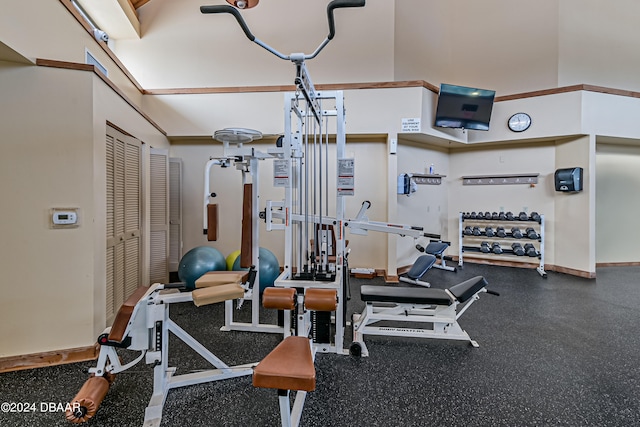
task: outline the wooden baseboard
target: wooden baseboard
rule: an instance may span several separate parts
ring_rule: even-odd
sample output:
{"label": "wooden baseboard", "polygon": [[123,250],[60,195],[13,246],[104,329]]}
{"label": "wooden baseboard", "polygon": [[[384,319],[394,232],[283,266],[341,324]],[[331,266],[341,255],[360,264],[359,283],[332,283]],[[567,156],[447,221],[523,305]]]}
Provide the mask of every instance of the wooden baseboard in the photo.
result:
{"label": "wooden baseboard", "polygon": [[611,262],[607,263],[596,263],[596,268],[605,267],[625,267],[636,266],[640,266],[640,262]]}
{"label": "wooden baseboard", "polygon": [[23,355],[0,358],[0,373],[30,369],[93,360],[97,359],[99,352],[99,345],[96,344],[92,346],[55,351]]}
{"label": "wooden baseboard", "polygon": [[545,264],[545,271],[552,271],[560,273],[567,274],[579,277],[590,279],[596,279],[596,272],[591,272],[585,271],[564,267],[552,265]]}

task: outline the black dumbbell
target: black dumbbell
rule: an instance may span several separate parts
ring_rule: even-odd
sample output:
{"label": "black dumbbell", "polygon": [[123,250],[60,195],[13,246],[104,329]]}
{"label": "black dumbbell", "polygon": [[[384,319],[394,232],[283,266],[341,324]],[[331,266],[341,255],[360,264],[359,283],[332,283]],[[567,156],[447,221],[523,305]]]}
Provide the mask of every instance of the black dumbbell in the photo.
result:
{"label": "black dumbbell", "polygon": [[524,245],[524,249],[527,256],[532,257],[537,257],[538,255],[538,253],[534,245],[530,243],[528,243]]}
{"label": "black dumbbell", "polygon": [[525,232],[528,238],[531,239],[537,239],[540,237],[538,233],[536,232],[534,228],[528,227]]}
{"label": "black dumbbell", "polygon": [[506,214],[504,212],[500,212],[498,215],[498,219],[503,221],[506,220]]}
{"label": "black dumbbell", "polygon": [[519,256],[523,256],[525,255],[525,251],[521,244],[519,243],[515,242],[511,245],[512,247],[512,249],[515,255]]}
{"label": "black dumbbell", "polygon": [[539,214],[537,212],[533,211],[530,215],[530,219],[539,223],[541,222],[541,218]]}
{"label": "black dumbbell", "polygon": [[513,213],[509,211],[505,214],[506,218],[506,220],[512,221],[515,220],[514,215]]}
{"label": "black dumbbell", "polygon": [[499,218],[499,214],[496,212],[492,212],[491,217],[492,220],[498,220]]}
{"label": "black dumbbell", "polygon": [[511,227],[511,234],[513,238],[520,239],[523,237],[522,231],[518,228],[517,227],[513,227],[512,229]]}
{"label": "black dumbbell", "polygon": [[476,219],[477,217],[477,213],[474,211],[472,211],[469,215],[469,219]]}
{"label": "black dumbbell", "polygon": [[484,219],[488,220],[492,219],[492,213],[491,213],[487,211],[484,214]]}
{"label": "black dumbbell", "polygon": [[488,242],[484,241],[482,243],[481,241],[480,251],[484,253],[488,253],[491,252],[491,249]]}
{"label": "black dumbbell", "polygon": [[479,227],[475,226],[477,227],[473,227],[472,232],[472,233],[474,236],[478,236],[482,235],[482,232]]}
{"label": "black dumbbell", "polygon": [[470,215],[470,213],[468,212],[463,212],[465,213],[460,213],[462,214],[462,218],[465,219],[469,219]]}
{"label": "black dumbbell", "polygon": [[497,227],[496,231],[496,235],[499,237],[503,238],[506,237],[506,232],[504,228],[505,227]]}
{"label": "black dumbbell", "polygon": [[518,218],[519,220],[523,221],[527,221],[529,219],[529,215],[527,213],[522,211],[522,212],[519,213]]}
{"label": "black dumbbell", "polygon": [[499,243],[497,242],[493,242],[492,247],[492,252],[496,254],[501,254],[503,253],[503,249],[501,248]]}
{"label": "black dumbbell", "polygon": [[488,237],[493,237],[495,236],[495,232],[492,227],[486,227],[485,230],[485,235]]}
{"label": "black dumbbell", "polygon": [[463,229],[463,234],[466,235],[471,235],[473,234],[472,227],[470,226],[466,226],[464,230]]}

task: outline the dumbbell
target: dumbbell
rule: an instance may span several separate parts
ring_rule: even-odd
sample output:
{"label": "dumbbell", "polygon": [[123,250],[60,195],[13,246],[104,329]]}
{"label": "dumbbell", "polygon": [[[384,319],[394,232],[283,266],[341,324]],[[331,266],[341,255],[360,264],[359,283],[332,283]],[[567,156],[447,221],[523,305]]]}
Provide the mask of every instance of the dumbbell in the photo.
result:
{"label": "dumbbell", "polygon": [[499,218],[499,214],[497,212],[493,212],[491,215],[491,219],[494,220],[498,220]]}
{"label": "dumbbell", "polygon": [[499,237],[503,238],[506,237],[506,232],[504,228],[505,227],[497,227],[496,231],[496,235]]}
{"label": "dumbbell", "polygon": [[538,233],[536,232],[534,228],[528,227],[525,232],[528,238],[531,239],[537,239],[540,237]]}
{"label": "dumbbell", "polygon": [[466,235],[472,235],[473,233],[472,227],[470,226],[466,226],[464,230],[463,229],[463,234]]}
{"label": "dumbbell", "polygon": [[472,211],[469,215],[469,219],[476,219],[477,217],[477,213],[474,211]]}
{"label": "dumbbell", "polygon": [[523,221],[527,221],[529,219],[529,215],[527,213],[522,211],[522,212],[519,213],[518,218],[519,220]]}
{"label": "dumbbell", "polygon": [[525,255],[525,251],[521,244],[516,242],[514,242],[511,246],[513,251],[515,255],[519,256],[523,256]]}
{"label": "dumbbell", "polygon": [[481,241],[480,251],[484,253],[488,253],[491,252],[491,249],[488,242],[484,241],[482,243]]}
{"label": "dumbbell", "polygon": [[485,230],[485,235],[488,237],[493,237],[495,236],[495,232],[492,227],[486,227]]}
{"label": "dumbbell", "polygon": [[478,236],[482,235],[482,232],[479,227],[476,226],[472,228],[472,233],[474,236]]}
{"label": "dumbbell", "polygon": [[476,216],[476,219],[484,219],[484,213],[481,211],[479,211]]}
{"label": "dumbbell", "polygon": [[461,211],[462,217],[464,219],[469,219],[470,214],[471,213],[467,212],[462,213]]}
{"label": "dumbbell", "polygon": [[528,243],[524,245],[524,249],[527,256],[532,257],[537,257],[538,255],[538,253],[534,245],[530,243]]}
{"label": "dumbbell", "polygon": [[539,214],[537,212],[533,211],[530,215],[530,219],[539,223],[541,222],[541,218]]}
{"label": "dumbbell", "polygon": [[505,215],[505,219],[511,221],[515,220],[514,215],[512,212],[508,211]]}
{"label": "dumbbell", "polygon": [[518,228],[516,227],[512,227],[511,230],[511,234],[513,238],[520,239],[523,237],[522,231]]}
{"label": "dumbbell", "polygon": [[493,242],[492,245],[492,252],[496,254],[502,254],[503,252],[503,250],[498,242]]}
{"label": "dumbbell", "polygon": [[484,214],[484,219],[488,220],[492,219],[492,213],[491,213],[487,211]]}
{"label": "dumbbell", "polygon": [[504,212],[500,212],[498,215],[498,219],[502,221],[506,220],[506,214]]}

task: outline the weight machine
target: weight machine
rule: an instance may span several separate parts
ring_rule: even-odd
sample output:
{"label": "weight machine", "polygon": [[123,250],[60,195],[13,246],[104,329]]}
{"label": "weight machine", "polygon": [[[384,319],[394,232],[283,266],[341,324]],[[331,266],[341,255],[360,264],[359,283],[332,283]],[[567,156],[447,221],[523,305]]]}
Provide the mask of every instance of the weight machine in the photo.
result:
{"label": "weight machine", "polygon": [[[284,269],[275,281],[275,287],[294,288],[303,293],[309,289],[331,289],[337,291],[338,305],[334,313],[322,313],[311,319],[314,351],[348,354],[348,350],[344,349],[344,332],[348,289],[347,284],[348,274],[345,232],[348,227],[353,234],[366,235],[370,230],[406,236],[439,238],[439,235],[426,233],[419,227],[371,221],[366,216],[366,210],[372,205],[367,201],[363,202],[358,214],[352,220],[345,215],[345,197],[353,196],[355,187],[355,159],[347,157],[345,146],[346,142],[344,96],[342,91],[317,91],[309,75],[305,61],[316,57],[335,35],[334,10],[338,8],[363,7],[366,0],[332,0],[327,7],[329,33],[312,54],[296,53],[285,55],[253,36],[238,9],[226,5],[201,7],[201,13],[228,13],[234,16],[247,38],[281,59],[292,61],[296,67],[295,92],[284,94],[285,114],[284,134],[275,148],[267,150],[274,158],[274,186],[284,188],[284,201],[267,201],[265,211],[260,213],[266,223],[266,231],[283,230],[285,235]],[[284,337],[295,334],[296,320],[289,311],[284,311]],[[329,172],[330,165],[335,165],[335,171]],[[335,137],[335,145],[330,142]],[[259,305],[255,304],[257,314]]]}

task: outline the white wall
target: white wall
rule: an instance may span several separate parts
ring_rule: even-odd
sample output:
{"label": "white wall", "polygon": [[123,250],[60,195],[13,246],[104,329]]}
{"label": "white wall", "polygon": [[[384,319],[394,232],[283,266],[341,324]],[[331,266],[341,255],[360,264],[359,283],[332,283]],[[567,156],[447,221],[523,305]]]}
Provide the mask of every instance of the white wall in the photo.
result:
{"label": "white wall", "polygon": [[[210,157],[219,157],[223,155],[222,146],[212,139],[186,139],[172,141],[171,156],[181,158],[183,162],[183,233],[184,253],[196,246],[209,245],[219,250],[226,256],[240,248],[241,238],[242,183],[241,172],[233,168],[221,168],[215,165],[211,170],[211,190],[218,196],[210,201],[218,204],[218,213],[220,222],[218,240],[210,243],[203,233],[204,173],[206,163]],[[347,141],[347,155],[356,158],[355,172],[356,192],[355,196],[345,198],[346,215],[351,218],[356,215],[363,201],[369,200],[373,205],[366,215],[372,220],[385,221],[387,196],[385,188],[386,180],[385,151],[387,146],[381,142],[369,142],[365,141],[351,142]],[[351,267],[379,267],[385,264],[387,253],[385,236],[378,233],[371,233],[367,236],[354,235],[347,232],[351,252],[349,259]],[[283,188],[273,187],[273,162],[267,159],[259,162],[259,187],[260,191],[259,210],[264,210],[267,200],[279,201],[284,199]],[[284,232],[278,231],[266,232],[264,222],[260,221],[259,245],[272,251],[278,258],[282,266],[284,253]],[[334,160],[329,164],[330,188],[335,188],[335,153],[332,146],[328,157]],[[265,153],[271,145],[257,142],[250,145]],[[330,207],[334,206],[335,195],[331,197]]]}
{"label": "white wall", "polygon": [[558,69],[558,86],[564,86],[584,83],[636,91],[640,90],[640,84],[636,71],[640,66],[640,51],[637,46],[640,41],[637,18],[640,13],[640,3],[634,0],[618,0],[614,2],[605,2],[598,0],[563,0],[558,2],[559,6],[558,52],[559,56]]}
{"label": "white wall", "polygon": [[[0,307],[4,321],[0,325],[0,357],[89,345],[93,339],[93,302],[94,260],[92,251],[94,238],[92,113],[91,97],[68,96],[79,91],[91,94],[92,76],[88,73],[30,67],[0,66],[0,85],[2,112],[0,126],[3,130],[3,139],[0,145],[0,184],[5,210],[5,219],[0,226],[3,242],[0,257],[0,263],[3,279],[0,283],[3,296]],[[49,210],[54,207],[79,208],[80,227],[73,229],[50,229]]]}
{"label": "white wall", "polygon": [[6,0],[0,0],[0,7],[3,12],[0,16],[0,40],[25,57],[34,59],[38,58],[79,63],[85,63],[85,49],[89,50],[108,70],[110,80],[114,82],[122,92],[136,104],[140,104],[142,96],[140,92],[113,62],[96,41],[78,22],[58,0],[35,0],[27,2],[18,2]]}
{"label": "white wall", "polygon": [[637,243],[640,238],[640,229],[637,225],[638,212],[640,212],[640,199],[635,196],[640,185],[640,147],[636,145],[619,145],[606,143],[598,143],[596,147],[596,263],[640,262],[640,248]]}
{"label": "white wall", "polygon": [[[555,255],[553,238],[555,221],[553,176],[555,169],[555,145],[552,141],[531,146],[515,144],[495,147],[473,147],[466,149],[451,149],[449,187],[449,237],[452,242],[451,252],[457,255],[459,230],[458,219],[458,212],[491,212],[510,211],[517,215],[521,211],[531,212],[535,211],[545,216],[546,239],[545,244],[545,262],[551,264],[555,263]],[[501,174],[517,174],[519,173],[539,173],[538,182],[534,187],[525,184],[519,185],[463,185],[462,176]]]}
{"label": "white wall", "polygon": [[[434,174],[445,175],[441,185],[417,185],[417,191],[409,195],[394,195],[397,199],[397,222],[410,225],[423,227],[425,233],[441,234],[444,241],[449,239],[449,201],[450,163],[448,150],[441,148],[401,140],[397,153],[398,173],[410,173],[425,174],[429,172],[429,165],[434,164]],[[413,263],[420,254],[415,248],[415,244],[419,243],[424,246],[428,243],[428,238],[420,238],[417,242],[410,238],[406,237],[397,239],[397,261],[399,268]]]}
{"label": "white wall", "polygon": [[[97,334],[105,327],[105,209],[106,193],[104,145],[107,119],[157,147],[168,147],[167,139],[91,72],[0,63],[0,90],[2,94],[0,124],[4,134],[0,149],[0,186],[4,198],[3,206],[10,207],[0,228],[4,243],[0,257],[0,266],[4,279],[0,285],[4,296],[0,302],[3,318],[12,320],[0,324],[1,357],[66,349],[94,345]],[[80,226],[73,229],[51,229],[49,223],[50,208],[79,208]]]}
{"label": "white wall", "polygon": [[[296,69],[291,62],[280,59],[247,39],[232,15],[200,14],[199,7],[208,3],[197,0],[155,0],[146,4],[138,10],[143,38],[139,40],[120,40],[114,45],[117,54],[145,88],[207,87],[293,84]],[[335,10],[336,35],[318,57],[307,62],[314,83],[327,83],[375,81],[388,81],[393,79],[393,1],[369,1],[365,8]],[[242,15],[255,36],[285,55],[297,52],[311,54],[328,34],[326,2],[305,2],[303,12],[297,0],[282,0],[275,2],[261,2],[258,7],[243,11]]]}
{"label": "white wall", "polygon": [[555,258],[552,262],[563,267],[589,273],[595,276],[595,246],[596,242],[595,225],[595,136],[583,136],[563,141],[558,141],[555,159],[555,168],[583,167],[584,171],[583,182],[583,191],[578,193],[556,193],[555,202],[554,245]]}

